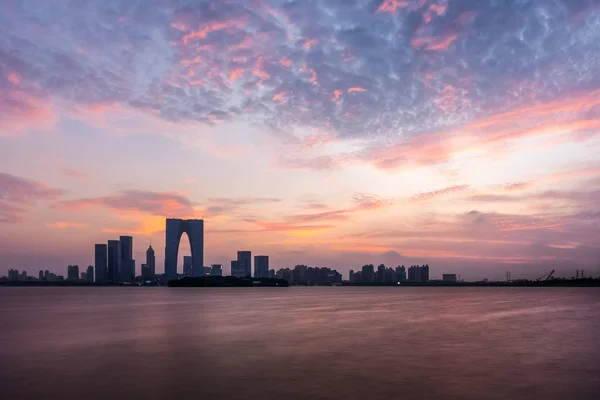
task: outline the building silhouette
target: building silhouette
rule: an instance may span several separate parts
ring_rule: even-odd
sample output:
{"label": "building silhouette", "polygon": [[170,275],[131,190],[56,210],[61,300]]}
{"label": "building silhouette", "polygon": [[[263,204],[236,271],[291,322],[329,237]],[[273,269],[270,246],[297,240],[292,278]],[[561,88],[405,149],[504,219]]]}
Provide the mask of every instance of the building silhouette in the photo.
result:
{"label": "building silhouette", "polygon": [[120,244],[120,267],[119,274],[121,282],[134,282],[135,278],[135,262],[133,259],[133,238],[130,236],[120,236],[119,242]]}
{"label": "building silhouette", "polygon": [[375,280],[374,265],[370,264],[369,265],[365,265],[362,267],[361,276],[361,282],[364,283],[373,283]]}
{"label": "building silhouette", "polygon": [[241,264],[238,260],[232,260],[231,263],[231,276],[238,277],[245,277],[245,270]]}
{"label": "building silhouette", "polygon": [[287,281],[291,284],[293,281],[293,273],[291,269],[289,268],[282,268],[284,269],[280,269],[275,273],[275,277],[279,279],[283,279]]}
{"label": "building silhouette", "polygon": [[68,268],[67,279],[70,281],[75,281],[79,280],[80,276],[79,273],[79,269],[78,265],[69,265]]}
{"label": "building silhouette", "polygon": [[147,273],[149,277],[153,277],[156,273],[155,268],[155,254],[153,249],[151,245],[150,245],[146,252],[146,265],[148,269]]}
{"label": "building silhouette", "polygon": [[222,265],[220,264],[212,264],[211,267],[211,271],[210,275],[213,276],[222,276]]}
{"label": "building silhouette", "polygon": [[95,282],[94,281],[94,267],[91,265],[90,264],[87,268],[86,273],[86,280],[91,283]]}
{"label": "building silhouette", "polygon": [[420,267],[419,268],[419,277],[420,282],[428,282],[429,280],[429,267],[428,265],[424,265]]}
{"label": "building silhouette", "polygon": [[204,264],[204,221],[193,219],[186,220],[182,219],[166,219],[166,236],[165,259],[165,274],[168,279],[173,279],[177,277],[177,265],[179,245],[180,240],[183,233],[187,234],[190,244],[193,271],[202,271]]}
{"label": "building silhouette", "polygon": [[243,277],[251,277],[252,275],[251,258],[251,251],[238,251],[237,254],[237,259],[240,264],[240,268],[243,268]]}
{"label": "building silhouette", "polygon": [[407,278],[406,273],[406,269],[403,264],[402,266],[400,266],[396,267],[396,281],[399,282],[405,282]]}
{"label": "building silhouette", "polygon": [[120,252],[120,245],[119,240],[109,240],[107,247],[107,282],[115,283],[120,282],[120,263],[121,259]]}
{"label": "building silhouette", "polygon": [[39,281],[44,280],[44,272],[43,270],[39,270],[38,279],[41,280]]}
{"label": "building silhouette", "polygon": [[379,283],[384,283],[385,281],[385,270],[386,268],[384,264],[380,264],[377,268],[377,272],[376,277],[378,278],[375,280]]}
{"label": "building silhouette", "polygon": [[107,282],[107,244],[95,244],[95,281],[102,284]]}
{"label": "building silhouette", "polygon": [[194,276],[198,276],[197,274],[193,274],[193,270],[192,257],[190,256],[184,256],[183,259],[183,275],[186,276],[191,277],[192,275]]}
{"label": "building silhouette", "polygon": [[254,257],[254,278],[268,278],[269,268],[269,257],[265,255],[258,255]]}
{"label": "building silhouette", "polygon": [[442,276],[442,280],[445,282],[456,283],[457,281],[457,275],[455,274],[443,274]]}

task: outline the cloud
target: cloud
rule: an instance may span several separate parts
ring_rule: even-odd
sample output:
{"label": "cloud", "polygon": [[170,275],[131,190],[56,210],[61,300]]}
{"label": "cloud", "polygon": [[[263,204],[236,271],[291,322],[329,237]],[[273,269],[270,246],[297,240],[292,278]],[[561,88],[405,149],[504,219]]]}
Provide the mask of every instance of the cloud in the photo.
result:
{"label": "cloud", "polygon": [[[573,6],[571,1],[544,0],[534,3],[501,5],[490,0],[460,2],[408,0],[329,2],[293,2],[275,0],[264,3],[201,2],[156,0],[151,11],[142,6],[90,0],[84,13],[67,2],[39,8],[34,0],[8,1],[11,12],[0,19],[0,89],[9,99],[0,104],[0,115],[26,120],[52,118],[46,106],[55,102],[90,109],[103,104],[117,104],[138,109],[175,123],[216,123],[241,120],[261,124],[292,136],[297,129],[323,129],[342,141],[360,138],[371,148],[381,148],[381,141],[401,143],[436,132],[453,131],[469,121],[481,121],[492,115],[501,116],[513,109],[525,109],[588,91],[591,98],[600,85],[592,56],[599,50],[600,36],[593,22],[600,11],[597,5]],[[306,168],[332,168],[337,163],[323,159],[302,162]],[[379,167],[392,168],[401,160],[383,156],[384,160],[370,160]],[[48,30],[57,26],[61,34],[36,35],[36,29]],[[597,129],[591,115],[587,127]],[[582,124],[564,129],[586,129]],[[580,18],[580,23],[572,25],[571,18]],[[486,132],[471,132],[484,137]],[[515,135],[521,130],[513,125]]]}
{"label": "cloud", "polygon": [[0,172],[0,199],[10,202],[17,203],[32,203],[39,200],[53,200],[66,193],[64,190],[52,187],[44,183],[31,180]]}
{"label": "cloud", "polygon": [[314,203],[303,204],[298,206],[300,208],[308,210],[321,210],[329,208],[330,207],[326,204],[322,203],[318,203],[314,202]]}
{"label": "cloud", "polygon": [[66,193],[64,190],[52,187],[44,183],[35,181],[5,173],[0,173],[0,222],[9,223],[21,222],[25,213],[27,212],[27,207],[41,201],[51,201],[55,200]]}
{"label": "cloud", "polygon": [[45,226],[49,228],[56,229],[67,229],[80,228],[87,227],[87,224],[73,222],[65,221],[57,221],[59,222],[50,223],[46,223]]}
{"label": "cloud", "polygon": [[456,193],[463,192],[469,189],[469,185],[457,185],[434,191],[421,193],[416,195],[411,198],[412,201],[426,201],[434,198],[448,196]]}
{"label": "cloud", "polygon": [[191,217],[196,215],[195,204],[185,196],[176,193],[168,192],[157,192],[137,190],[125,190],[114,196],[109,196],[60,201],[62,206],[69,210],[75,211],[95,206],[99,206],[111,209],[122,211],[143,212],[154,216],[171,217]]}

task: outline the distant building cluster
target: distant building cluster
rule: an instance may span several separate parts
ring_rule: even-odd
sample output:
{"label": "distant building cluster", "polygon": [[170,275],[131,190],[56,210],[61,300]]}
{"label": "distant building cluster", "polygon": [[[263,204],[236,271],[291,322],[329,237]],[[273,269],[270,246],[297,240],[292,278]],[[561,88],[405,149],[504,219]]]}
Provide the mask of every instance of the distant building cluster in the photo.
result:
{"label": "distant building cluster", "polygon": [[[146,262],[141,264],[140,275],[136,276],[132,236],[121,236],[117,239],[94,245],[94,265],[89,265],[85,271],[80,271],[79,265],[68,265],[67,270],[66,281],[88,283],[109,284],[164,284],[167,280],[185,276],[191,277],[214,276],[223,276],[223,268],[221,264],[203,265],[204,257],[204,220],[166,219],[165,274],[157,274],[155,253],[151,243],[146,252]],[[274,278],[283,279],[294,285],[322,285],[343,284],[342,276],[337,270],[324,267],[312,267],[297,264],[294,268],[270,269],[269,255],[256,255],[252,261],[252,252],[248,250],[239,250],[236,259],[231,261],[231,275],[240,278]],[[405,282],[430,282],[429,265],[389,268],[382,264],[376,268],[373,264],[363,266],[360,271],[350,271],[349,284],[377,285],[394,284]],[[21,272],[11,269],[8,275],[9,281],[46,281],[50,282],[65,281],[64,276],[40,270],[37,278],[28,276],[26,271]],[[185,232],[190,240],[191,256],[183,256],[183,274],[176,273],[180,239]],[[445,274],[442,279],[447,282],[456,282],[456,274]]]}
{"label": "distant building cluster", "polygon": [[107,244],[95,244],[95,282],[100,283],[133,283],[135,279],[135,261],[133,258],[133,238],[130,236],[120,236],[119,240],[108,240]]}
{"label": "distant building cluster", "polygon": [[375,284],[386,285],[396,284],[404,282],[420,282],[424,283],[429,281],[429,265],[417,266],[419,265],[410,266],[407,271],[404,265],[394,268],[389,268],[382,264],[375,268],[373,264],[363,265],[361,271],[356,271],[350,270],[349,277],[349,282],[353,284],[366,284],[371,285]]}
{"label": "distant building cluster", "polygon": [[287,268],[280,269],[276,272],[274,277],[288,281],[288,283],[295,285],[317,285],[340,284],[342,283],[342,275],[338,272],[336,270],[325,267],[320,268],[318,267],[309,267],[305,265],[296,265],[293,269]]}

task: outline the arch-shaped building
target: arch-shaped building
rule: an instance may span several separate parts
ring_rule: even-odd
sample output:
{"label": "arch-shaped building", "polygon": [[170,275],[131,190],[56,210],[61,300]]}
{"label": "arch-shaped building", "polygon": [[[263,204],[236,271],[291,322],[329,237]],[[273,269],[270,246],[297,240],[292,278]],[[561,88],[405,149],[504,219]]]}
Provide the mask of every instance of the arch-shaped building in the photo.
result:
{"label": "arch-shaped building", "polygon": [[190,220],[178,219],[169,219],[166,220],[166,235],[165,262],[164,266],[167,279],[175,279],[177,276],[177,269],[178,249],[182,234],[185,232],[189,238],[192,260],[193,271],[203,271],[204,224],[204,220],[188,219]]}

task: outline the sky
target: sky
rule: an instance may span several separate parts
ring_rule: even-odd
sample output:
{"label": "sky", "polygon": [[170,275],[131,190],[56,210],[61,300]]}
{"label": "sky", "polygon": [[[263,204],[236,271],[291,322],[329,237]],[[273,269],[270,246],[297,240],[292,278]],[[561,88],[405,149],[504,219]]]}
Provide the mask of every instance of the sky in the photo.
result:
{"label": "sky", "polygon": [[[3,0],[0,5],[0,276],[13,267],[34,274],[42,268],[66,275],[67,264],[92,265],[94,244],[132,234],[138,274],[150,241],[156,251],[157,271],[163,271],[166,217],[205,219],[205,264],[222,263],[227,274],[238,249],[269,255],[271,268],[292,267],[297,264],[333,267],[344,274],[367,263],[394,265],[430,264],[432,278],[454,272],[466,279],[517,277],[534,278],[555,268],[561,276],[574,276],[577,268],[591,274],[600,274],[600,3],[595,0],[265,0],[194,1],[186,0]],[[179,256],[189,254],[189,245],[184,235]]]}

